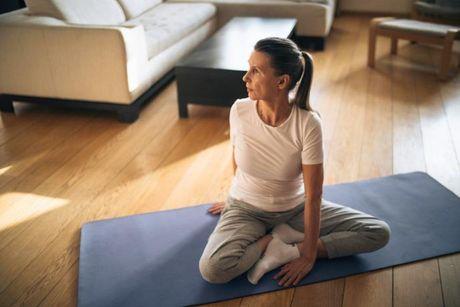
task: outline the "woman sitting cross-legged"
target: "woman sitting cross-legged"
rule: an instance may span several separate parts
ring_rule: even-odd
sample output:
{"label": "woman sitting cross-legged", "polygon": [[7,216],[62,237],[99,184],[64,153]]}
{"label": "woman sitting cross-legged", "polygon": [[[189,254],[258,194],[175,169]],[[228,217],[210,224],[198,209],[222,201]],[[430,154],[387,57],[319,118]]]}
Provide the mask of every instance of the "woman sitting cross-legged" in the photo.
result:
{"label": "woman sitting cross-legged", "polygon": [[246,85],[249,97],[235,101],[230,111],[230,137],[233,148],[234,175],[227,201],[213,204],[209,211],[214,214],[221,214],[219,221],[209,238],[199,262],[199,268],[203,278],[211,283],[225,283],[246,272],[248,280],[255,285],[266,272],[282,266],[275,278],[281,286],[296,285],[312,268],[317,258],[333,258],[374,251],[386,245],[390,236],[390,229],[387,223],[371,215],[322,199],[323,179],[323,148],[320,116],[310,108],[309,97],[313,68],[312,60],[309,54],[300,50],[296,44],[289,39],[267,38],[258,41],[249,59],[249,69],[242,79]]}

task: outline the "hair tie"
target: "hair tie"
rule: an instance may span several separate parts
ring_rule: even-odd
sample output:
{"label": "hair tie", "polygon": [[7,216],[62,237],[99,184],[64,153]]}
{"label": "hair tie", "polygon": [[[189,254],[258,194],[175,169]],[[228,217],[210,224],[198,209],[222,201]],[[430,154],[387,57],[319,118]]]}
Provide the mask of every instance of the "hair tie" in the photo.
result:
{"label": "hair tie", "polygon": [[298,81],[297,80],[297,85],[301,81],[304,75],[306,67],[306,62],[304,54],[304,51],[301,51],[301,58],[302,68],[302,72],[300,77]]}

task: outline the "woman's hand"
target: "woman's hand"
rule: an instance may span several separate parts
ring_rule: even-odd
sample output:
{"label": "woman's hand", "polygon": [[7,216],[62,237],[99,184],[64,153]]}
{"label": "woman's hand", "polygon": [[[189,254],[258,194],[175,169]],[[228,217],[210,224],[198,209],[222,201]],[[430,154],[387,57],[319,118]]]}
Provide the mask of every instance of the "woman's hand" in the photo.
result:
{"label": "woman's hand", "polygon": [[299,257],[284,265],[279,273],[274,276],[275,280],[279,278],[284,275],[279,281],[278,283],[280,286],[284,286],[297,285],[312,269],[316,259],[308,259],[303,257]]}
{"label": "woman's hand", "polygon": [[223,202],[219,202],[212,204],[212,205],[208,210],[210,213],[215,215],[220,214],[223,210],[225,206],[225,202],[221,201]]}

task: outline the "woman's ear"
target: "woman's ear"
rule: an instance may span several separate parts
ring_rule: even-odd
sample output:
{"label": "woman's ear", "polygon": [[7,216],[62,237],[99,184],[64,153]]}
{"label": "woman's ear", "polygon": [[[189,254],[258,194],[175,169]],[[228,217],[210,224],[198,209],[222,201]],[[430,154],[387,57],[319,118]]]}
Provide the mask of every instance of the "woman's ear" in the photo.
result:
{"label": "woman's ear", "polygon": [[277,86],[279,90],[283,90],[289,87],[290,82],[290,78],[289,75],[285,74],[281,76],[280,77],[280,78]]}

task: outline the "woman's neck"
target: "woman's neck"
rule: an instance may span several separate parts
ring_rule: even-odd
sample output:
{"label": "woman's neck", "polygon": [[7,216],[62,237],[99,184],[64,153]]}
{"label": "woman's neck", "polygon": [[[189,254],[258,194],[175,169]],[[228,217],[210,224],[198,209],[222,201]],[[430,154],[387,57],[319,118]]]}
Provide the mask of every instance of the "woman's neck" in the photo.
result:
{"label": "woman's neck", "polygon": [[271,126],[278,126],[284,122],[290,115],[292,106],[289,102],[288,97],[282,97],[274,101],[260,100],[257,101],[257,110],[260,117],[265,123]]}

